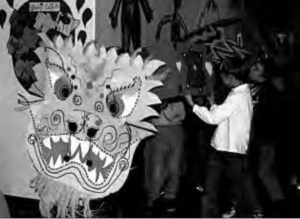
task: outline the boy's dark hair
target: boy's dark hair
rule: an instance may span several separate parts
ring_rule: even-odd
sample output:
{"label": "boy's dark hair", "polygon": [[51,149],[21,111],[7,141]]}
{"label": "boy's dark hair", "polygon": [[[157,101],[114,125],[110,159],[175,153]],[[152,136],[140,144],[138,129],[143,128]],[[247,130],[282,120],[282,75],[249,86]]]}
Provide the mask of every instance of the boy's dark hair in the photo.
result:
{"label": "boy's dark hair", "polygon": [[253,59],[252,58],[248,58],[242,59],[238,57],[234,57],[223,61],[220,66],[220,72],[227,75],[232,75],[239,80],[243,82],[245,82],[247,81],[251,66],[255,63]]}
{"label": "boy's dark hair", "polygon": [[273,60],[271,59],[263,59],[259,58],[256,62],[257,63],[261,63],[264,67],[264,73],[263,73],[265,78],[268,79],[271,77],[274,72],[275,68],[275,64]]}
{"label": "boy's dark hair", "polygon": [[272,60],[266,52],[265,52],[264,48],[261,48],[258,52],[255,63],[259,63],[263,65],[264,67],[264,76],[267,80],[268,79],[271,77],[271,73],[273,73],[275,68],[275,64],[273,58]]}

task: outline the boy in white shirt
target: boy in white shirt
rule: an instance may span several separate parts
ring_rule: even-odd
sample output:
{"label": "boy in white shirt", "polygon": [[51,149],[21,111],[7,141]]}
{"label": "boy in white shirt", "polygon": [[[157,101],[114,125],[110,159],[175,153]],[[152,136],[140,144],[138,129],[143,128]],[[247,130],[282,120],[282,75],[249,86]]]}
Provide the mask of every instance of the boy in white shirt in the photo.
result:
{"label": "boy in white shirt", "polygon": [[245,74],[246,70],[241,70],[244,65],[243,60],[237,59],[231,59],[223,62],[221,69],[221,77],[224,84],[232,89],[223,104],[219,105],[214,105],[214,98],[213,93],[209,99],[212,106],[210,109],[196,105],[189,94],[186,95],[186,102],[192,107],[195,114],[206,123],[211,124],[218,125],[211,142],[212,149],[207,166],[206,177],[204,187],[204,193],[202,201],[202,217],[220,217],[217,206],[218,200],[218,190],[221,185],[221,178],[223,175],[230,181],[230,195],[232,200],[239,202],[242,198],[242,191],[245,169],[244,161],[246,156],[250,134],[253,106],[249,85],[244,83],[247,77]]}

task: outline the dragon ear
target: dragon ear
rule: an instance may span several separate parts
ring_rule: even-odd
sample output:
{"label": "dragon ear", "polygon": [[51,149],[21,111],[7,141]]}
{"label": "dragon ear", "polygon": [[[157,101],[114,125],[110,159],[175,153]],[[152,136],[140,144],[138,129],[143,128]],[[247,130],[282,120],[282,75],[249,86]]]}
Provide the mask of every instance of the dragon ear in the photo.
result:
{"label": "dragon ear", "polygon": [[45,63],[47,69],[50,77],[51,79],[51,83],[54,84],[57,79],[61,77],[67,76],[67,75],[64,69],[64,64],[62,59],[58,53],[54,50],[48,47],[45,49],[47,56]]}
{"label": "dragon ear", "polygon": [[46,66],[48,63],[48,66],[47,67],[51,65],[54,65],[63,69],[64,69],[63,61],[60,55],[53,49],[49,47],[47,47],[46,46],[45,51],[47,55],[46,62]]}

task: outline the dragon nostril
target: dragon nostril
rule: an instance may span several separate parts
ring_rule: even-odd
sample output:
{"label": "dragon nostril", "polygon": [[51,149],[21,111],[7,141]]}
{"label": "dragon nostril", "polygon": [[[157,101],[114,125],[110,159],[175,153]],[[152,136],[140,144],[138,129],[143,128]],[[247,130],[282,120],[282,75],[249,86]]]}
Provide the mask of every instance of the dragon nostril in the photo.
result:
{"label": "dragon nostril", "polygon": [[65,157],[64,155],[64,160],[65,162],[69,162],[71,158],[69,157],[71,156],[66,155]]}
{"label": "dragon nostril", "polygon": [[76,132],[78,127],[76,123],[74,122],[68,122],[68,126],[69,130],[71,133],[75,133]]}
{"label": "dragon nostril", "polygon": [[92,160],[88,160],[86,163],[88,167],[92,167],[93,163]]}
{"label": "dragon nostril", "polygon": [[87,130],[87,136],[90,138],[94,138],[99,130],[100,129],[90,128]]}

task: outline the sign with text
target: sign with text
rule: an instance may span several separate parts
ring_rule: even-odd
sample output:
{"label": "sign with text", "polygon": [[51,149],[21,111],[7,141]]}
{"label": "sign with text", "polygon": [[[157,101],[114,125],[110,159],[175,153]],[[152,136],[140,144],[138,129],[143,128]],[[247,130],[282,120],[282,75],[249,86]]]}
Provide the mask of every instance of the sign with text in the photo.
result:
{"label": "sign with text", "polygon": [[60,10],[60,2],[30,2],[29,9],[30,12],[59,12]]}

